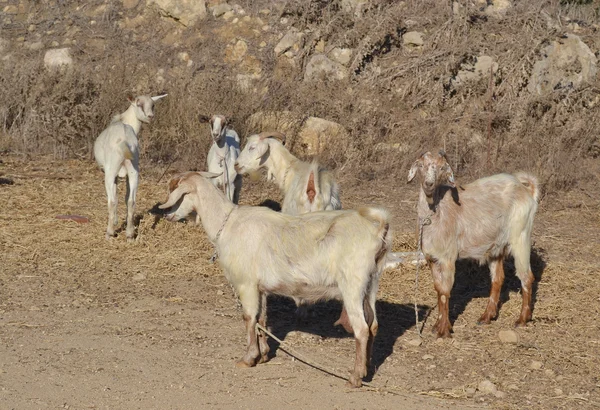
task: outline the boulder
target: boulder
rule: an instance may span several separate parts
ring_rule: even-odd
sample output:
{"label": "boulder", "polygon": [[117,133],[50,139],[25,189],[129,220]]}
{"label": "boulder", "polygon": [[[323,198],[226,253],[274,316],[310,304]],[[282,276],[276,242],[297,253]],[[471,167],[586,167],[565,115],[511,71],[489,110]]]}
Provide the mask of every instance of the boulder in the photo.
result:
{"label": "boulder", "polygon": [[490,69],[494,74],[498,69],[498,64],[491,56],[477,56],[474,62],[463,63],[460,70],[452,81],[454,85],[461,85],[472,81],[476,81],[482,78],[488,77],[490,73]]}
{"label": "boulder", "polygon": [[347,67],[351,63],[352,49],[346,48],[341,48],[337,47],[332,49],[328,56],[334,61]]}
{"label": "boulder", "polygon": [[212,15],[216,18],[223,16],[225,13],[230,12],[233,10],[231,6],[229,4],[225,3],[220,3],[210,8]]}
{"label": "boulder", "polygon": [[179,22],[185,26],[193,26],[197,21],[205,18],[207,14],[206,3],[204,0],[148,0],[148,4],[155,4],[161,14],[164,16],[172,18]]}
{"label": "boulder", "polygon": [[62,66],[69,66],[73,64],[73,60],[70,52],[70,48],[62,48],[58,49],[51,49],[46,51],[44,58],[44,63],[45,67],[49,69],[56,68]]}
{"label": "boulder", "polygon": [[583,84],[593,80],[598,73],[597,62],[597,58],[587,45],[577,36],[573,34],[568,34],[561,39],[554,41],[543,50],[543,58],[535,63],[529,80],[528,89],[533,94],[543,95],[558,89],[570,88],[577,89]]}
{"label": "boulder", "polygon": [[286,52],[286,56],[290,57],[294,57],[299,51],[302,48],[304,39],[304,33],[299,32],[297,29],[292,28],[292,29],[288,31],[275,47],[274,50],[276,57]]}
{"label": "boulder", "polygon": [[327,78],[339,80],[342,80],[348,77],[347,69],[341,63],[330,60],[327,56],[320,54],[318,54],[311,57],[305,69],[304,77],[304,81],[321,78]]}
{"label": "boulder", "polygon": [[296,145],[301,147],[306,154],[311,155],[315,155],[321,153],[326,146],[348,140],[348,133],[343,126],[335,122],[316,117],[309,117],[302,126],[297,136]]}
{"label": "boulder", "polygon": [[423,46],[424,42],[423,37],[423,33],[415,31],[405,33],[402,37],[404,46],[409,46],[418,47]]}

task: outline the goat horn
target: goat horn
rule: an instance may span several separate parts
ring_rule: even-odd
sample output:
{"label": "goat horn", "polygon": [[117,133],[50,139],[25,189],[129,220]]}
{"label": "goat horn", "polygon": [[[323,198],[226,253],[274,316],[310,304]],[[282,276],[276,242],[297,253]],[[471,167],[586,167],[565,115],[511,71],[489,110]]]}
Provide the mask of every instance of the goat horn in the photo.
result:
{"label": "goat horn", "polygon": [[266,138],[274,138],[280,140],[284,145],[286,140],[286,139],[285,135],[280,132],[276,131],[266,131],[268,132],[263,132],[259,134],[258,135],[260,140],[264,140]]}

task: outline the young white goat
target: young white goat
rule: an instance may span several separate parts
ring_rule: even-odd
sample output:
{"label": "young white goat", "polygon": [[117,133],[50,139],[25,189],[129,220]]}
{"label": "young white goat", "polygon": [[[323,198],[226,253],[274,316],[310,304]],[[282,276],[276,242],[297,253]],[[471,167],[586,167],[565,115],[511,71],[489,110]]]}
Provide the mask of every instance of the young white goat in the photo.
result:
{"label": "young white goat", "polygon": [[227,278],[238,294],[242,305],[248,345],[247,352],[237,365],[241,367],[250,367],[268,360],[269,347],[265,335],[256,333],[256,323],[266,326],[267,294],[297,297],[313,302],[335,298],[343,301],[349,326],[353,330],[356,341],[356,357],[354,369],[349,380],[352,386],[359,387],[362,379],[367,373],[373,343],[378,327],[375,310],[375,303],[380,275],[385,266],[392,239],[387,211],[377,208],[311,213],[295,216],[279,213],[264,207],[236,206],[208,181],[216,174],[189,172],[175,177],[170,184],[177,187],[169,194],[167,202],[158,207],[167,210],[166,217],[171,218],[182,198],[186,196],[201,219],[205,231],[219,252],[219,262]]}
{"label": "young white goat", "polygon": [[106,232],[106,239],[114,237],[114,230],[118,220],[117,213],[117,177],[127,177],[127,191],[126,195],[127,209],[127,219],[126,236],[130,242],[134,237],[134,220],[135,200],[138,183],[139,165],[138,135],[142,122],[149,123],[154,115],[153,108],[155,102],[168,94],[158,96],[139,96],[135,98],[129,97],[130,107],[124,112],[114,116],[110,124],[97,138],[94,145],[94,155],[97,162],[104,172],[105,186],[108,199],[108,224]]}
{"label": "young white goat", "polygon": [[266,168],[268,180],[274,181],[280,188],[284,196],[282,207],[282,213],[296,215],[316,211],[341,209],[341,203],[339,197],[339,187],[331,172],[323,168],[316,162],[309,163],[300,160],[294,156],[284,147],[285,137],[280,132],[265,132],[250,136],[235,165],[239,175],[257,171],[261,168]]}
{"label": "young white goat", "polygon": [[521,326],[531,319],[531,295],[534,278],[530,268],[531,233],[539,195],[538,183],[535,177],[524,173],[508,174],[499,174],[477,180],[467,185],[456,187],[453,173],[444,152],[440,150],[439,154],[424,153],[411,167],[408,177],[408,183],[417,176],[421,186],[418,204],[418,215],[420,223],[431,221],[429,225],[424,224],[422,236],[422,250],[432,271],[435,288],[438,294],[438,305],[439,315],[434,328],[439,337],[449,337],[451,330],[449,318],[449,299],[455,276],[455,263],[458,258],[470,258],[489,265],[492,282],[490,297],[486,309],[478,321],[487,324],[497,317],[499,296],[504,278],[503,259],[511,253],[514,258],[516,274],[521,279],[522,293],[522,309],[516,325]]}
{"label": "young white goat", "polygon": [[212,179],[212,183],[216,186],[224,189],[226,197],[234,203],[238,203],[242,182],[242,178],[235,170],[234,165],[240,153],[240,140],[236,131],[229,127],[229,119],[222,115],[214,115],[210,117],[201,114],[199,117],[200,122],[209,123],[213,142],[207,157],[208,172],[219,173],[223,174],[219,177]]}

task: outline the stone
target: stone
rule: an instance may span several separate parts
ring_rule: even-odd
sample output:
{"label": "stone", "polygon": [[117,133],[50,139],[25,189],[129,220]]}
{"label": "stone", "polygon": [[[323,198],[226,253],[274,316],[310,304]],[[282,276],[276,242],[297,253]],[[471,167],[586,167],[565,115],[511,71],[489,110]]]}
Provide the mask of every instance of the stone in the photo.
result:
{"label": "stone", "polygon": [[325,51],[325,49],[326,43],[324,39],[319,39],[319,40],[315,46],[314,49],[316,53],[324,53]]}
{"label": "stone", "polygon": [[226,54],[225,60],[228,62],[238,62],[242,60],[248,51],[248,47],[247,43],[243,40],[239,40],[233,45],[228,45],[225,52]]}
{"label": "stone", "polygon": [[122,0],[123,7],[127,10],[132,9],[138,6],[140,0]]}
{"label": "stone", "polygon": [[331,60],[327,56],[320,54],[311,57],[306,67],[304,75],[304,81],[327,77],[329,79],[342,80],[348,77],[347,69],[341,64]]}
{"label": "stone", "polygon": [[221,3],[211,7],[211,9],[212,15],[216,18],[223,16],[224,14],[233,10],[231,6],[229,4],[225,3]]}
{"label": "stone", "polygon": [[425,354],[427,355],[423,355],[422,358],[424,360],[433,360],[434,358],[434,356],[429,354]]}
{"label": "stone", "polygon": [[356,17],[361,17],[370,2],[367,0],[341,0],[341,5],[343,10],[354,15]]}
{"label": "stone", "polygon": [[422,339],[420,338],[413,338],[407,341],[406,340],[406,344],[410,346],[417,347],[421,346],[422,342]]}
{"label": "stone", "polygon": [[332,49],[330,53],[329,52],[329,57],[334,61],[347,67],[351,63],[352,49],[346,48],[341,48],[335,47],[337,48]]}
{"label": "stone", "polygon": [[498,334],[499,339],[502,343],[511,344],[518,344],[519,342],[519,336],[515,331],[511,330],[500,330]]}
{"label": "stone", "polygon": [[38,42],[25,43],[24,46],[30,50],[33,51],[38,51],[43,49],[44,47],[44,43],[40,41],[36,41]]}
{"label": "stone", "polygon": [[50,69],[62,66],[69,66],[73,64],[73,60],[71,55],[70,48],[61,48],[59,49],[51,49],[46,51],[44,58],[44,63],[45,67]]}
{"label": "stone", "polygon": [[484,12],[486,15],[497,18],[503,18],[506,13],[508,9],[512,7],[512,2],[509,0],[494,0],[491,2],[487,2],[487,7],[485,7]]}
{"label": "stone", "polygon": [[348,133],[343,126],[335,122],[316,117],[309,117],[304,123],[297,136],[299,145],[303,148],[308,155],[315,155],[321,153],[324,147],[334,144],[339,144],[348,139]]}
{"label": "stone", "polygon": [[481,381],[478,386],[477,390],[483,394],[488,395],[488,394],[493,395],[497,392],[497,388],[494,383],[493,383],[489,380],[485,380]]}
{"label": "stone", "polygon": [[597,64],[597,58],[587,45],[577,36],[573,34],[569,34],[553,42],[542,50],[543,58],[536,62],[533,67],[527,90],[533,94],[544,95],[560,89],[577,89],[588,82],[594,81],[598,73]]}
{"label": "stone", "polygon": [[235,15],[236,14],[232,11],[225,12],[222,16],[223,19],[228,20],[234,17]]}
{"label": "stone", "polygon": [[476,81],[482,78],[489,77],[490,71],[495,74],[498,69],[498,64],[491,56],[479,56],[475,58],[474,63],[462,63],[461,68],[452,82],[456,86],[464,84],[469,82]]}
{"label": "stone", "polygon": [[543,363],[539,361],[532,361],[530,365],[530,369],[535,370],[539,370],[543,367]]}
{"label": "stone", "polygon": [[159,11],[163,16],[172,18],[185,26],[193,26],[197,21],[205,18],[207,14],[206,3],[204,0],[148,0],[148,5],[155,4]]}
{"label": "stone", "polygon": [[465,389],[465,393],[468,398],[470,398],[474,397],[475,393],[476,393],[476,389],[472,387],[470,387]]}
{"label": "stone", "polygon": [[418,47],[423,46],[424,42],[423,37],[423,33],[422,33],[415,31],[405,33],[402,37],[404,45]]}
{"label": "stone", "polygon": [[280,55],[287,52],[293,52],[292,56],[295,56],[303,45],[304,39],[304,34],[293,28],[288,31],[275,47],[274,50],[276,56]]}

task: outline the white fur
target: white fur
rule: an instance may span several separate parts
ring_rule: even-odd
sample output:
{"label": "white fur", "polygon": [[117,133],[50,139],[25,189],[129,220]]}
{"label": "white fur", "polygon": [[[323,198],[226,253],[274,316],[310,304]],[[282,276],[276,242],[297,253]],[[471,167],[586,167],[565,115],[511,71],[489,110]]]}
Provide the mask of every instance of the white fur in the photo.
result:
{"label": "white fur", "polygon": [[139,96],[134,99],[130,99],[130,106],[126,111],[113,117],[110,124],[97,138],[94,145],[94,156],[99,166],[103,169],[105,176],[105,184],[108,200],[108,224],[106,232],[106,238],[113,237],[115,227],[118,221],[117,212],[117,190],[116,181],[117,177],[127,177],[127,222],[126,235],[129,241],[134,238],[134,224],[133,220],[135,207],[135,200],[138,183],[139,165],[139,153],[137,136],[142,122],[149,123],[154,116],[153,107],[155,101],[166,96],[164,95],[152,97],[146,96]]}
{"label": "white fur", "polygon": [[255,335],[255,325],[257,321],[266,327],[266,295],[271,294],[298,297],[311,301],[336,298],[342,299],[347,313],[347,319],[354,333],[357,343],[355,368],[350,380],[353,386],[359,386],[366,372],[373,340],[377,329],[375,306],[379,277],[386,264],[388,251],[392,241],[387,211],[377,208],[311,213],[295,216],[274,212],[266,207],[235,206],[207,180],[216,174],[189,172],[178,176],[169,185],[176,186],[160,209],[167,209],[167,218],[185,195],[200,217],[205,231],[219,253],[219,262],[226,276],[237,292],[242,304],[248,339],[248,350],[238,365],[246,367],[268,360],[268,345],[264,335]]}

